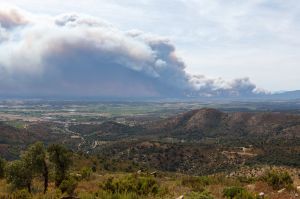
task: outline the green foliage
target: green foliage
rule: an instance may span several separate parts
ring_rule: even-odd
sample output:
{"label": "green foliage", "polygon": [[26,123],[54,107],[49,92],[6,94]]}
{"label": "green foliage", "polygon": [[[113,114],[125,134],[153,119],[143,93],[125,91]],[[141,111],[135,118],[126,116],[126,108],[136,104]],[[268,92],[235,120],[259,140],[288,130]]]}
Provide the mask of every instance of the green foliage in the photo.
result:
{"label": "green foliage", "polygon": [[257,179],[253,177],[242,176],[238,176],[237,179],[239,182],[244,183],[250,184],[251,183],[255,182]]}
{"label": "green foliage", "polygon": [[141,197],[135,193],[129,192],[131,193],[114,193],[103,191],[101,191],[95,195],[97,195],[97,198],[106,199],[140,199]]}
{"label": "green foliage", "polygon": [[282,172],[274,170],[269,170],[271,171],[266,172],[265,176],[263,178],[264,181],[268,183],[269,186],[272,186],[273,189],[278,190],[282,188],[289,188],[292,186],[293,182],[293,181],[290,175],[286,171]]}
{"label": "green foliage", "polygon": [[30,146],[29,147],[25,153],[23,154],[21,158],[23,159],[27,166],[31,168],[35,173],[42,173],[44,169],[44,164],[46,156],[46,152],[42,143],[40,142],[38,142]]}
{"label": "green foliage", "polygon": [[15,192],[11,195],[11,198],[22,199],[31,199],[32,197],[32,196],[27,190],[23,189],[21,190],[19,190]]}
{"label": "green foliage", "polygon": [[247,191],[244,191],[238,194],[237,195],[236,197],[235,195],[235,199],[255,199],[260,198],[258,196],[254,195],[254,194]]}
{"label": "green foliage", "polygon": [[196,177],[189,176],[187,177],[182,178],[181,183],[184,187],[185,186],[192,188],[193,191],[200,192],[204,191],[204,187],[210,184],[211,184],[212,180],[210,178],[206,176]]}
{"label": "green foliage", "polygon": [[245,189],[241,187],[228,187],[223,190],[223,195],[224,197],[232,199],[233,198],[242,192],[246,190]]}
{"label": "green foliage", "polygon": [[159,190],[159,185],[157,181],[152,177],[137,176],[131,175],[130,175],[120,178],[110,178],[100,185],[100,186],[104,191],[112,193],[134,193],[138,195],[147,195],[151,194],[154,195],[158,194]]}
{"label": "green foliage", "polygon": [[32,190],[30,190],[33,177],[32,175],[32,171],[23,160],[15,160],[17,161],[10,162],[7,167],[6,172],[6,176],[7,182],[12,184],[13,186],[13,188],[19,189],[28,188],[29,192]]}
{"label": "green foliage", "polygon": [[87,167],[83,167],[85,168],[82,168],[80,172],[81,176],[81,178],[85,180],[89,180],[91,177],[93,171],[92,168]]}
{"label": "green foliage", "polygon": [[5,173],[5,164],[6,164],[5,160],[0,157],[0,179],[4,177]]}
{"label": "green foliage", "polygon": [[21,159],[23,160],[26,165],[26,167],[30,169],[34,176],[35,175],[40,175],[42,174],[44,178],[44,194],[47,190],[48,184],[48,167],[46,161],[46,151],[43,144],[44,143],[38,142],[28,147],[26,152],[22,155]]}
{"label": "green foliage", "polygon": [[188,193],[187,199],[214,199],[209,192],[205,191],[201,192],[191,192],[189,195]]}
{"label": "green foliage", "polygon": [[223,195],[225,198],[234,199],[256,199],[256,196],[253,194],[249,192],[245,189],[241,187],[228,187],[223,190]]}
{"label": "green foliage", "polygon": [[55,184],[58,188],[59,187],[63,180],[67,179],[68,175],[68,171],[72,163],[71,156],[72,158],[72,153],[65,148],[64,146],[56,144],[53,145],[51,145],[48,149],[50,162],[51,161],[55,166]]}
{"label": "green foliage", "polygon": [[7,168],[6,177],[8,182],[12,184],[14,187],[18,189],[27,187],[28,191],[31,192],[31,186],[34,176],[38,175],[43,174],[44,178],[44,192],[46,192],[48,185],[48,168],[46,162],[46,152],[42,143],[38,142],[30,146],[27,151],[26,151],[22,154],[21,159],[10,163]]}
{"label": "green foliage", "polygon": [[78,184],[78,182],[73,178],[67,178],[69,179],[64,179],[61,183],[59,187],[59,189],[60,189],[62,193],[66,193],[70,195],[72,195],[74,192]]}

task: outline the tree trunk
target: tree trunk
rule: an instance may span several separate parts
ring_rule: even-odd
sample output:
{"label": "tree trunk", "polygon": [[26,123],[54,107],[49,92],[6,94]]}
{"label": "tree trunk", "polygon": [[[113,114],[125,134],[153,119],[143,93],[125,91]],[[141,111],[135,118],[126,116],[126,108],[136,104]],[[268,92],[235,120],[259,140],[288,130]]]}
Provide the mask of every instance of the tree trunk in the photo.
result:
{"label": "tree trunk", "polygon": [[27,188],[29,193],[31,193],[31,183],[27,183]]}
{"label": "tree trunk", "polygon": [[44,170],[43,174],[44,180],[44,195],[47,191],[48,185],[48,167],[46,162],[44,160]]}

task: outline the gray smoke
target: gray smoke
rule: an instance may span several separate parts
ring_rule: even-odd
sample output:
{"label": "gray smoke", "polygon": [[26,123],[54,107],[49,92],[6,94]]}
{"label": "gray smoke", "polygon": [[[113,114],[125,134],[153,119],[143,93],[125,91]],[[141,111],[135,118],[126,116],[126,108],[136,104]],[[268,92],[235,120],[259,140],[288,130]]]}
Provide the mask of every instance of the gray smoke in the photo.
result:
{"label": "gray smoke", "polygon": [[257,91],[257,87],[246,78],[227,82],[221,79],[208,79],[203,76],[193,76],[185,72],[185,63],[177,57],[175,47],[168,39],[139,31],[122,31],[105,21],[89,16],[74,13],[57,16],[38,16],[13,8],[1,8],[0,13],[0,94],[16,96],[83,96],[150,97],[223,96],[231,96],[254,95]]}

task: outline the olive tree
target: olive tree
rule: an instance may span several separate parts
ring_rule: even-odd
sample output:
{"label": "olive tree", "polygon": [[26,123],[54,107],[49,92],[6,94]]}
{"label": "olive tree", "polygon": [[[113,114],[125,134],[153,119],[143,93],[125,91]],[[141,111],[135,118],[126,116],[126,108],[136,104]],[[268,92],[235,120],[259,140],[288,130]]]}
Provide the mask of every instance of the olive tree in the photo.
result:
{"label": "olive tree", "polygon": [[29,193],[30,191],[31,193],[31,187],[33,178],[37,176],[42,175],[44,179],[44,193],[46,193],[48,186],[48,167],[46,161],[46,151],[43,144],[40,142],[38,142],[34,144],[28,147],[28,148],[21,156],[20,160],[18,160],[14,161],[9,164],[8,163],[6,174],[7,181],[12,184],[15,188],[27,188]]}
{"label": "olive tree", "polygon": [[48,192],[47,191],[48,185],[48,168],[46,160],[46,151],[43,144],[44,143],[38,142],[29,147],[27,151],[23,154],[21,159],[22,159],[28,168],[30,168],[34,176],[35,175],[42,175],[44,179],[44,193]]}
{"label": "olive tree", "polygon": [[72,153],[63,146],[58,144],[53,144],[48,148],[49,156],[49,160],[54,164],[55,170],[55,183],[56,187],[59,187],[63,181],[64,180],[68,178],[68,171],[72,163],[71,156],[72,158]]}
{"label": "olive tree", "polygon": [[32,171],[23,160],[15,160],[17,161],[10,162],[7,167],[6,170],[6,176],[7,182],[12,184],[14,187],[18,189],[27,188],[29,193],[31,193],[31,187],[32,183],[33,175]]}

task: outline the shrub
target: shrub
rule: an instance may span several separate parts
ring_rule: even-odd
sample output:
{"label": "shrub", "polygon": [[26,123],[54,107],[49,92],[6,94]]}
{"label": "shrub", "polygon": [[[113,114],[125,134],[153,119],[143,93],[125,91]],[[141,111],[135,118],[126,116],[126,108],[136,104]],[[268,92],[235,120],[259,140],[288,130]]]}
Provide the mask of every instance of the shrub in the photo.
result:
{"label": "shrub", "polygon": [[211,194],[209,192],[205,191],[201,192],[190,192],[192,193],[188,194],[187,199],[213,199],[213,195],[212,197]]}
{"label": "shrub", "polygon": [[231,198],[231,199],[233,198],[242,192],[246,190],[245,189],[241,187],[226,187],[228,188],[224,188],[223,192],[223,196],[227,198]]}
{"label": "shrub", "polygon": [[265,176],[263,178],[264,181],[268,183],[269,186],[272,186],[273,189],[278,190],[284,188],[289,188],[292,186],[293,182],[292,178],[291,177],[288,173],[289,172],[282,172],[274,170],[269,170],[271,171],[266,172]]}
{"label": "shrub", "polygon": [[103,191],[102,191],[98,193],[97,192],[96,196],[102,199],[140,199],[140,196],[135,193],[114,193]]}
{"label": "shrub", "polygon": [[239,182],[243,183],[250,184],[256,181],[256,178],[253,177],[239,176],[238,175],[237,180],[239,180]]}
{"label": "shrub", "polygon": [[211,184],[211,180],[210,178],[206,176],[198,177],[192,177],[188,176],[190,177],[185,177],[181,180],[181,184],[184,186],[186,186],[192,188],[193,191],[199,192],[203,192],[204,190],[204,186]]}
{"label": "shrub", "polygon": [[159,186],[156,180],[152,177],[147,177],[137,176],[129,175],[131,176],[126,176],[121,178],[115,179],[117,178],[110,178],[107,180],[102,184],[100,186],[103,190],[108,192],[111,193],[134,193],[138,195],[147,195],[151,194],[156,195],[159,191]]}
{"label": "shrub", "polygon": [[225,198],[236,199],[255,199],[256,197],[255,195],[249,192],[243,188],[241,187],[228,187],[223,190],[223,195]]}
{"label": "shrub", "polygon": [[89,180],[92,174],[93,170],[92,169],[88,167],[83,167],[85,168],[82,168],[80,172],[81,176],[82,179]]}
{"label": "shrub", "polygon": [[11,195],[13,197],[11,198],[22,199],[31,199],[32,197],[32,196],[27,190],[23,189],[21,190],[19,190],[15,192]]}
{"label": "shrub", "polygon": [[66,193],[70,195],[72,195],[74,192],[78,184],[76,180],[73,178],[69,178],[64,180],[63,180],[59,187],[59,189],[60,189],[62,193]]}

